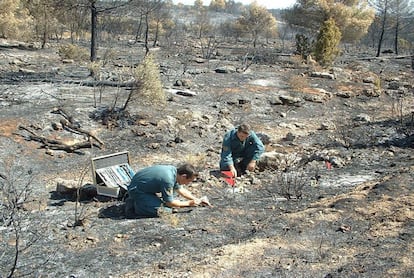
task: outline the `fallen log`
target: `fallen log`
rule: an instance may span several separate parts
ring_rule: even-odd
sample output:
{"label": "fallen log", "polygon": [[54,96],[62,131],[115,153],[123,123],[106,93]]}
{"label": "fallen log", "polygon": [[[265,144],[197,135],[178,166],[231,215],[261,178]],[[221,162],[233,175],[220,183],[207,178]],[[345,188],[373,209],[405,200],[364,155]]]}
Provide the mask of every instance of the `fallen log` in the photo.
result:
{"label": "fallen log", "polygon": [[100,145],[104,145],[104,142],[91,132],[83,129],[79,127],[77,123],[75,123],[74,118],[62,108],[54,108],[52,112],[52,113],[56,113],[62,115],[65,119],[60,120],[60,122],[63,128],[69,129],[69,131],[73,131],[88,136],[88,138],[92,138],[97,141]]}
{"label": "fallen log", "polygon": [[64,128],[66,128],[65,127],[77,132],[84,134],[88,136],[88,138],[92,138],[97,141],[100,145],[104,145],[104,142],[95,135],[90,132],[80,128],[69,122],[68,120],[62,119],[60,122]]}
{"label": "fallen log", "polygon": [[[51,149],[56,150],[63,150],[67,152],[74,152],[79,149],[86,148],[90,148],[94,146],[100,148],[102,147],[101,144],[94,144],[90,139],[80,142],[72,144],[68,144],[62,141],[54,139],[47,138],[43,136],[39,135],[29,128],[21,125],[18,126],[19,130],[24,130],[28,132],[29,134],[28,138],[31,140],[39,142],[43,144],[43,148]],[[20,135],[24,137],[24,135],[18,134]]]}
{"label": "fallen log", "polygon": [[135,81],[119,82],[104,80],[68,80],[63,82],[63,83],[80,85],[80,86],[93,87],[104,87],[102,86],[112,87],[133,88],[137,86],[136,84],[137,82]]}

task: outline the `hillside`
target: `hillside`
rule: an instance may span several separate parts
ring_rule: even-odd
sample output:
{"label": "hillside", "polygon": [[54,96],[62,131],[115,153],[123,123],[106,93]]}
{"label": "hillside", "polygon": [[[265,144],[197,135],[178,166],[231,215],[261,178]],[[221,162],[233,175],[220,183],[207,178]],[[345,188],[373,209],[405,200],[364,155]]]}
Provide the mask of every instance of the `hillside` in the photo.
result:
{"label": "hillside", "polygon": [[[283,55],[270,54],[273,62],[259,62],[246,66],[236,47],[224,46],[219,50],[221,55],[207,61],[192,53],[184,56],[162,49],[155,51],[168,100],[166,107],[135,103],[126,114],[116,118],[104,117],[108,107],[119,107],[127,96],[128,88],[98,85],[91,78],[86,64],[61,60],[54,46],[42,50],[3,45],[0,49],[0,141],[2,201],[0,276],[7,277],[18,249],[16,277],[127,277],[412,277],[414,273],[413,249],[414,215],[413,73],[408,58],[397,59],[392,55],[376,58],[345,55],[330,71],[302,63],[288,52]],[[133,170],[157,163],[177,164],[183,161],[191,161],[202,167],[201,178],[188,187],[197,194],[208,196],[214,208],[198,207],[153,219],[126,219],[123,213],[124,201],[93,195],[91,158],[128,150]],[[266,151],[257,171],[239,179],[235,190],[226,184],[217,174],[221,140],[224,132],[242,121],[250,122],[266,143]],[[102,81],[119,83],[122,69],[138,62],[143,53],[143,48],[120,41],[114,52],[114,60],[102,69]],[[85,134],[58,126],[65,117],[62,111],[66,112],[82,130],[90,132],[103,143],[70,151],[57,148],[52,139],[70,145],[85,141]],[[85,193],[79,203],[72,195],[57,191],[57,184],[82,186]],[[17,192],[23,193],[17,208],[9,207],[7,201]],[[35,138],[47,138],[49,143]]]}

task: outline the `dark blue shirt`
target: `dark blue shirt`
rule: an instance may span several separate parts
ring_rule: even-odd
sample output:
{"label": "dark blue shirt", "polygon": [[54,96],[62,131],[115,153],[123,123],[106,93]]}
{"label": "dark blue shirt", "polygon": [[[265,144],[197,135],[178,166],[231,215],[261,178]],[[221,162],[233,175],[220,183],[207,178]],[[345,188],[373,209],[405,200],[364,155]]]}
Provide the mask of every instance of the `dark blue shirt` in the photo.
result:
{"label": "dark blue shirt", "polygon": [[227,132],[224,136],[222,146],[220,165],[221,168],[223,168],[233,164],[234,166],[236,160],[239,158],[254,160],[258,160],[264,151],[264,146],[263,144],[254,131],[251,131],[249,135],[244,142],[240,141],[237,135],[237,128]]}
{"label": "dark blue shirt", "polygon": [[178,184],[176,180],[177,174],[177,170],[175,166],[165,165],[155,165],[139,170],[133,177],[128,187],[128,191],[134,190],[141,193],[161,193],[163,201],[170,202],[174,200],[174,191],[181,188],[181,185]]}

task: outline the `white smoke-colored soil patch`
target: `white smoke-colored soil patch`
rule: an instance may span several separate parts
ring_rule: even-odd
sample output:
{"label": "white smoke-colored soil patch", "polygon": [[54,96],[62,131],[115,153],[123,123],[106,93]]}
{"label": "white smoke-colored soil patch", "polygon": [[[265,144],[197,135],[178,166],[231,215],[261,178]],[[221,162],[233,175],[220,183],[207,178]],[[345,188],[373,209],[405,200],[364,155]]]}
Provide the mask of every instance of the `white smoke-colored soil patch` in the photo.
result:
{"label": "white smoke-colored soil patch", "polygon": [[276,87],[280,85],[280,81],[276,78],[272,79],[257,79],[250,82],[249,83],[249,84],[254,85],[266,87]]}
{"label": "white smoke-colored soil patch", "polygon": [[349,187],[356,186],[368,181],[374,180],[376,177],[373,175],[360,175],[340,174],[342,175],[338,175],[335,179],[330,178],[327,180],[323,180],[319,181],[319,186],[324,187]]}

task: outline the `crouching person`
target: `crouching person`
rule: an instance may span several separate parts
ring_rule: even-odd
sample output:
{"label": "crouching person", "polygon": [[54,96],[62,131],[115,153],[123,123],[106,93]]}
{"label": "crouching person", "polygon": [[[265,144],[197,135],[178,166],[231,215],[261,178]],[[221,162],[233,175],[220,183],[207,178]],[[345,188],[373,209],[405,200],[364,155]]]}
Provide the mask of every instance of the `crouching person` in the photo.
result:
{"label": "crouching person", "polygon": [[[203,200],[195,197],[191,192],[182,186],[187,185],[197,178],[198,173],[192,165],[188,164],[184,164],[178,167],[167,165],[158,165],[152,166],[139,170],[133,177],[128,187],[128,197],[126,200],[126,215],[128,218],[139,217],[157,217],[160,213],[171,212],[174,208],[189,207],[196,206],[202,204]],[[178,195],[184,197],[185,201],[178,199]]]}

